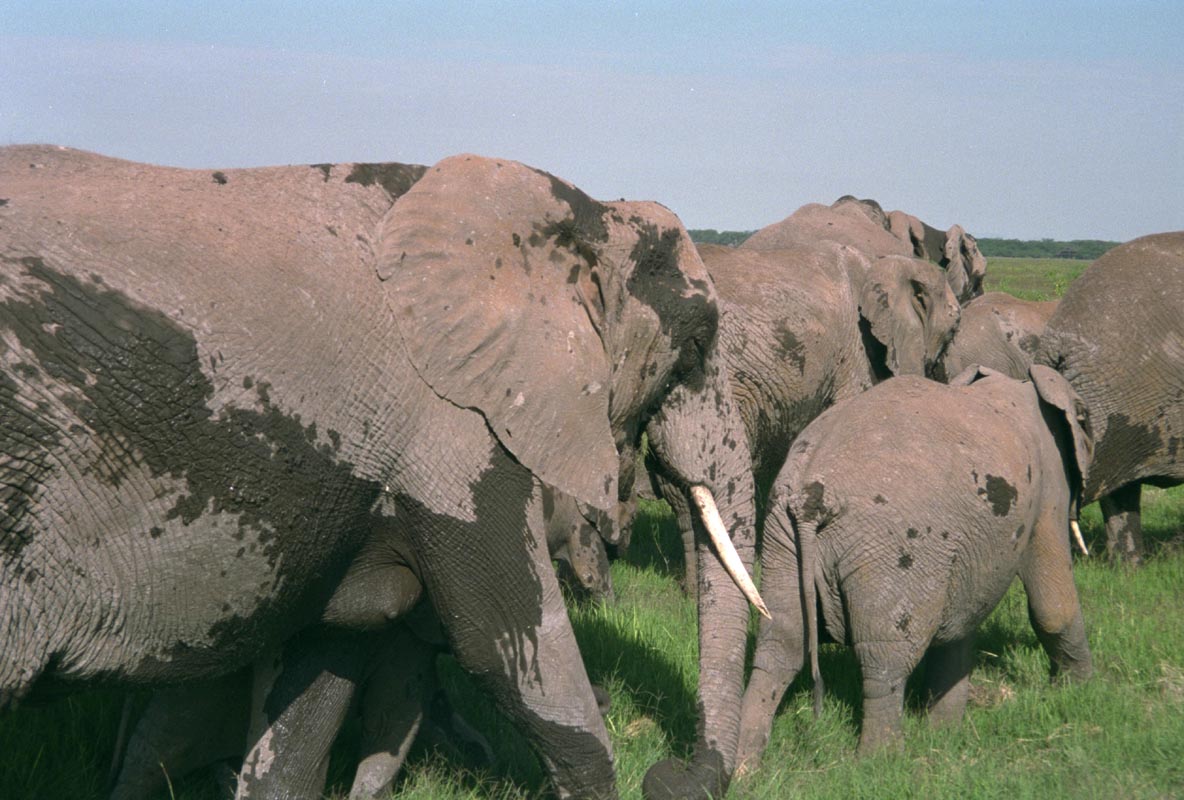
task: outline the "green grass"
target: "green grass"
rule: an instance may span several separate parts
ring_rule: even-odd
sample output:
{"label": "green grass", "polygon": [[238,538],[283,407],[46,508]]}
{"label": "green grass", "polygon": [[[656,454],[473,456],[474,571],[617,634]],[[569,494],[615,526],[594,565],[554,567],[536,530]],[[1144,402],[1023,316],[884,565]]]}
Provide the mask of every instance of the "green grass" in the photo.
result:
{"label": "green grass", "polygon": [[1084,271],[1091,262],[1071,259],[991,257],[988,262],[984,285],[986,291],[1003,291],[1025,300],[1049,300],[1061,297],[1069,283]]}

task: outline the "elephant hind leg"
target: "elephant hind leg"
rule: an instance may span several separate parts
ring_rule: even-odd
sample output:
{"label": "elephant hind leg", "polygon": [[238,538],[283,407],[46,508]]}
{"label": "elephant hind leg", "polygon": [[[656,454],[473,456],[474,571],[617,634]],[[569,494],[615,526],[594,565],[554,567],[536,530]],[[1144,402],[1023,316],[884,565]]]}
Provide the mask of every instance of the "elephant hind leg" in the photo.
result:
{"label": "elephant hind leg", "polygon": [[282,659],[270,670],[262,663],[256,666],[251,728],[248,738],[249,747],[239,778],[236,799],[283,798],[287,800],[322,797],[327,773],[330,749],[349,709],[365,663],[366,649],[359,636],[312,633],[299,636],[285,645]]}
{"label": "elephant hind leg", "polygon": [[1088,644],[1078,595],[1073,578],[1068,533],[1061,513],[1046,515],[1056,517],[1056,524],[1044,518],[1038,524],[1020,570],[1020,577],[1028,598],[1029,619],[1040,643],[1050,658],[1052,678],[1065,673],[1071,680],[1086,680],[1092,675],[1092,659]]}
{"label": "elephant hind leg", "polygon": [[358,703],[363,731],[359,762],[349,797],[353,800],[381,797],[387,794],[404,762],[423,721],[426,705],[436,691],[435,668],[437,648],[420,640],[404,628],[391,637],[374,659]]}
{"label": "elephant hind leg", "polygon": [[193,771],[222,760],[235,760],[235,767],[245,748],[251,681],[248,672],[240,671],[210,682],[195,683],[155,692],[131,734],[111,795],[111,800],[136,800],[152,796],[165,788],[168,782],[178,780]]}
{"label": "elephant hind leg", "polygon": [[1112,561],[1124,563],[1137,567],[1142,565],[1144,550],[1141,522],[1141,483],[1135,482],[1125,486],[1110,494],[1101,498],[1099,502],[1104,519],[1107,539],[1107,554]]}
{"label": "elephant hind leg", "polygon": [[859,756],[868,755],[886,747],[900,747],[903,743],[903,711],[905,687],[908,676],[919,662],[924,650],[911,641],[895,640],[891,641],[856,641],[854,647],[862,671],[863,693],[862,727],[858,749]]}
{"label": "elephant hind leg", "polygon": [[925,657],[925,680],[929,722],[936,727],[958,722],[962,719],[969,698],[970,676],[973,666],[973,636],[967,636],[962,639],[947,644],[931,646]]}

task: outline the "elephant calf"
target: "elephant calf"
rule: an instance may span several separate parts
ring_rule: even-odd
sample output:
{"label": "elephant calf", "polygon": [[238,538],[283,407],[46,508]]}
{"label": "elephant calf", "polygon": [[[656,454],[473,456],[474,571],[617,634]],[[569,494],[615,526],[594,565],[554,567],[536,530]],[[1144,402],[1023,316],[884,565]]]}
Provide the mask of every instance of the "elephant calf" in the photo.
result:
{"label": "elephant calf", "polygon": [[967,702],[974,630],[1000,601],[1017,573],[1026,588],[1031,622],[1052,663],[1052,673],[1085,680],[1093,670],[1071,567],[1068,532],[1069,512],[1088,469],[1092,445],[1080,400],[1059,373],[1037,365],[1026,383],[983,368],[969,368],[949,386],[909,376],[892,379],[823,413],[800,434],[773,489],[762,557],[762,591],[773,617],[762,621],[752,676],[743,702],[740,762],[751,770],[766,744],[776,707],[809,652],[815,680],[815,706],[822,699],[817,667],[818,610],[830,635],[854,647],[863,678],[863,725],[858,752],[865,753],[900,738],[905,680],[926,653],[931,722],[959,720]]}

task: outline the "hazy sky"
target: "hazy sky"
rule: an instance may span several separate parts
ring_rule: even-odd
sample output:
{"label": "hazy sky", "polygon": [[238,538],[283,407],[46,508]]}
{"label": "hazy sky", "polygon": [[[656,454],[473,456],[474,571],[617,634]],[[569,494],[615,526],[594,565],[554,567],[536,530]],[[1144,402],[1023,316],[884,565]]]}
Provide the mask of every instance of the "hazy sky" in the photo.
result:
{"label": "hazy sky", "polygon": [[677,212],[688,227],[751,230],[782,218],[806,202],[831,202],[843,193],[872,198],[943,228],[957,222],[978,236],[1127,239],[1184,225],[1184,1],[919,3],[469,2],[229,2],[0,0],[0,143],[52,142],[142,161],[207,168],[335,161],[403,161],[429,164],[458,151],[517,159],[560,175],[598,198],[657,199]]}

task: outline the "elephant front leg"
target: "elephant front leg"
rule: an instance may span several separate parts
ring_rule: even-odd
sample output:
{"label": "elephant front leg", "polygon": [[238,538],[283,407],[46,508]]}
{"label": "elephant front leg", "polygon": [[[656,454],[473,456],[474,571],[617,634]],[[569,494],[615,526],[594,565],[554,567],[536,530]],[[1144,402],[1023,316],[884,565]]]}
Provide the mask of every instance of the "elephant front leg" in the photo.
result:
{"label": "elephant front leg", "polygon": [[459,664],[476,677],[498,706],[524,733],[537,752],[559,797],[610,798],[617,797],[609,738],[579,652],[545,542],[528,532],[541,529],[541,505],[532,495],[531,476],[518,465],[500,458],[475,489],[475,520],[468,521],[434,513],[409,501],[404,502],[428,592]]}
{"label": "elephant front leg", "polygon": [[1111,560],[1126,563],[1135,567],[1142,566],[1144,550],[1141,523],[1141,483],[1135,482],[1125,486],[1110,494],[1101,498],[1099,502],[1105,523],[1107,542],[1107,551]]}

